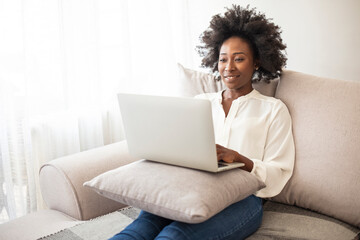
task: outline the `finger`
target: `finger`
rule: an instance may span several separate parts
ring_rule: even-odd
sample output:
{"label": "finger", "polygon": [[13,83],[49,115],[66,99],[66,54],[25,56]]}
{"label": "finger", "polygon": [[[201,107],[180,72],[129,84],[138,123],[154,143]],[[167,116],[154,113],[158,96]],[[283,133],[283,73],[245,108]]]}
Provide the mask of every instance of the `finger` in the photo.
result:
{"label": "finger", "polygon": [[222,160],[228,163],[232,163],[233,161],[232,157],[230,156],[224,156],[223,155]]}
{"label": "finger", "polygon": [[224,149],[222,148],[216,148],[216,152],[219,153],[225,152],[224,151]]}
{"label": "finger", "polygon": [[216,144],[216,148],[223,149],[224,147],[218,144]]}

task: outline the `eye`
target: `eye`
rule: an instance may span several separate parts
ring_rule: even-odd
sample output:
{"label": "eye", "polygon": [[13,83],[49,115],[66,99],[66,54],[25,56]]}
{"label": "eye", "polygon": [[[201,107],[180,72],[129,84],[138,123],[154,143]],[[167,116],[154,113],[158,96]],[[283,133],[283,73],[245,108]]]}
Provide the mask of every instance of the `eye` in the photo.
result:
{"label": "eye", "polygon": [[237,62],[241,62],[245,59],[243,58],[236,58],[235,61]]}
{"label": "eye", "polygon": [[220,57],[219,62],[226,62],[226,59],[225,58],[221,58]]}

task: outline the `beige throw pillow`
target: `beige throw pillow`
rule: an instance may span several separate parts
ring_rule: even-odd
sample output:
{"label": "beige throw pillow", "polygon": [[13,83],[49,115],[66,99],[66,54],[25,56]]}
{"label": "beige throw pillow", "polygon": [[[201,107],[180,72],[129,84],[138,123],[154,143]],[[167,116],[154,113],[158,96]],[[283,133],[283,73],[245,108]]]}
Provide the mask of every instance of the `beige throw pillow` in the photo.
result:
{"label": "beige throw pillow", "polygon": [[180,167],[153,162],[145,160],[141,160],[110,171],[100,175],[88,182],[84,183],[84,186],[90,187],[98,193],[106,197],[122,203],[136,207],[163,217],[183,222],[192,223],[199,223],[206,220],[230,205],[243,199],[259,190],[265,186],[265,184],[249,173],[240,169],[235,169],[219,173],[212,173]]}
{"label": "beige throw pillow", "polygon": [[198,71],[190,69],[184,67],[178,63],[178,69],[179,79],[180,87],[179,85],[180,95],[187,97],[192,97],[198,95],[198,94],[216,92],[223,90],[225,87],[222,81],[215,80],[215,76],[212,74]]}

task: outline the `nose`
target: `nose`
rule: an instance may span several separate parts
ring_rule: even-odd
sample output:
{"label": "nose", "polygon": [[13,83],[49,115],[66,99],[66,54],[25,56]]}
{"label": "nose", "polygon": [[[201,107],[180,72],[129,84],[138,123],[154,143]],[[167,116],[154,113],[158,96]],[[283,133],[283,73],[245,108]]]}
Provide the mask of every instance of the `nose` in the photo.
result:
{"label": "nose", "polygon": [[227,71],[230,71],[234,69],[234,66],[232,61],[227,61],[227,63],[225,67],[226,72]]}

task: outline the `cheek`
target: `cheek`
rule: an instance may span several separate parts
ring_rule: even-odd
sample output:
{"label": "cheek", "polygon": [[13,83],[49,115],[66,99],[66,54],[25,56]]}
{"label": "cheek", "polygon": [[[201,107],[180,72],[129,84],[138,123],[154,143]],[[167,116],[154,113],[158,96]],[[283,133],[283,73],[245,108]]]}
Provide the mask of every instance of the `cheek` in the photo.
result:
{"label": "cheek", "polygon": [[248,64],[243,64],[238,67],[239,71],[241,71],[241,72],[250,74],[251,72],[251,75],[254,71],[254,67],[253,69],[252,65]]}
{"label": "cheek", "polygon": [[225,65],[223,64],[218,64],[218,70],[221,75],[222,75],[225,69]]}

